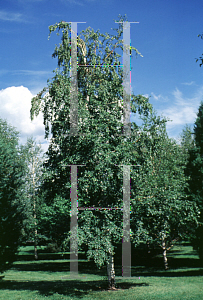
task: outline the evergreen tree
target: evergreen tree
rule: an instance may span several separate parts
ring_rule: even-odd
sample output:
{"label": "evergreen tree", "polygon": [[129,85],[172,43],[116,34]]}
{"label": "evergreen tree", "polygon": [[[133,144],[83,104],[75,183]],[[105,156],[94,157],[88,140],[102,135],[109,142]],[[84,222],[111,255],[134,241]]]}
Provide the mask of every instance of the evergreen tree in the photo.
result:
{"label": "evergreen tree", "polygon": [[4,120],[0,119],[0,272],[3,272],[8,269],[16,258],[16,256],[20,242],[23,215],[22,212],[22,205],[19,205],[22,195],[22,188],[25,166],[20,153],[18,142],[18,132]]}
{"label": "evergreen tree", "polygon": [[194,128],[194,144],[195,142],[194,148],[190,150],[190,154],[187,167],[187,173],[189,177],[189,194],[191,198],[195,202],[196,202],[201,212],[200,217],[200,223],[196,233],[196,238],[197,248],[198,248],[201,261],[203,260],[203,102],[201,102],[195,123]]}

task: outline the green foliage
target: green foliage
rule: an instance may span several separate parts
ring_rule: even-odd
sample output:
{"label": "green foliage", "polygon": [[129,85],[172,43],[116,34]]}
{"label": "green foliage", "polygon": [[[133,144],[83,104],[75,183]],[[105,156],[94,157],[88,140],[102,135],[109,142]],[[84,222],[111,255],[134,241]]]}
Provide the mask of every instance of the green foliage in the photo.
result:
{"label": "green foliage", "polygon": [[[84,165],[78,167],[78,207],[91,207],[91,210],[78,210],[78,243],[80,248],[85,250],[88,258],[93,260],[100,267],[107,261],[108,253],[115,253],[115,247],[122,241],[123,170],[121,165],[140,165],[140,169],[131,166],[131,226],[133,243],[137,246],[143,241],[162,245],[160,241],[164,237],[168,248],[176,240],[185,237],[198,222],[198,209],[194,201],[187,197],[187,182],[184,171],[188,153],[183,155],[178,145],[166,136],[166,120],[156,116],[152,109],[149,99],[141,95],[131,95],[130,107],[132,112],[142,119],[143,126],[138,126],[135,122],[131,123],[131,136],[124,137],[122,133],[123,125],[122,118],[123,108],[123,71],[118,50],[123,50],[123,42],[121,38],[123,30],[122,24],[118,24],[115,35],[101,34],[99,30],[95,31],[89,27],[81,32],[77,39],[78,53],[78,67],[77,71],[78,91],[78,136],[70,136],[70,123],[71,79],[70,75],[71,59],[71,47],[70,24],[63,21],[49,27],[50,34],[58,30],[58,35],[62,32],[61,43],[55,47],[53,55],[58,61],[58,66],[52,79],[48,81],[48,86],[32,99],[31,114],[31,120],[41,111],[44,117],[45,133],[46,138],[51,134],[51,140],[44,165],[45,171],[41,190],[44,196],[45,203],[41,211],[41,225],[46,235],[50,232],[51,238],[68,250],[70,238],[69,225],[70,217],[67,215],[70,209],[69,201],[71,180],[70,165]],[[126,17],[120,17],[119,21],[127,21]],[[98,210],[97,207],[107,208],[108,210]],[[140,54],[135,47],[130,48]],[[110,210],[113,206],[119,209]],[[62,217],[57,219],[57,213]]]}
{"label": "green foliage", "polygon": [[201,209],[202,211],[203,209],[203,101],[200,105],[194,127],[194,134],[195,146],[190,152],[189,165],[191,168],[190,190],[193,198],[197,203]]}
{"label": "green foliage", "polygon": [[60,196],[56,195],[53,202],[49,205],[48,206],[45,202],[40,205],[38,209],[38,232],[39,236],[42,239],[46,240],[50,240],[54,243],[59,247],[63,244],[69,234],[70,228],[70,200],[65,199]]}
{"label": "green foliage", "polygon": [[[41,111],[44,115],[45,137],[47,138],[51,128],[52,139],[47,154],[47,160],[44,165],[46,169],[42,190],[44,191],[47,212],[46,216],[54,216],[53,207],[59,201],[64,201],[70,197],[70,169],[69,165],[73,164],[86,165],[78,168],[78,207],[118,207],[118,210],[98,211],[78,211],[78,242],[80,247],[87,246],[86,251],[89,258],[93,258],[96,264],[100,266],[105,263],[109,251],[113,253],[116,243],[121,243],[122,235],[122,198],[123,172],[121,164],[137,164],[137,154],[135,150],[135,145],[138,127],[136,123],[131,124],[132,137],[122,137],[123,85],[123,72],[120,66],[120,56],[116,51],[123,48],[121,36],[123,30],[122,24],[118,24],[117,35],[102,34],[98,31],[88,28],[78,36],[78,64],[87,66],[78,67],[77,77],[78,83],[78,120],[79,136],[70,136],[70,46],[70,24],[61,22],[49,27],[50,33],[62,29],[62,41],[60,45],[56,46],[53,54],[58,60],[58,67],[55,71],[55,76],[48,82],[48,86],[32,100],[31,119]],[[131,111],[140,115],[147,115],[152,108],[147,98],[140,95],[132,95],[131,104]],[[67,246],[69,239],[69,220],[67,216],[65,228],[61,222],[61,218],[53,218],[53,225],[63,228],[66,237],[62,245]],[[62,198],[56,200],[56,194]],[[101,67],[94,67],[97,63]],[[66,206],[67,213],[70,207]],[[131,46],[131,50],[137,50]],[[57,239],[60,235],[55,235]]]}
{"label": "green foliage", "polygon": [[198,209],[194,202],[190,201],[185,192],[187,186],[187,182],[184,174],[185,162],[179,146],[171,139],[167,136],[166,129],[166,119],[161,120],[153,114],[143,119],[143,127],[140,133],[139,143],[140,159],[140,166],[138,174],[132,179],[135,183],[135,192],[132,196],[132,220],[131,222],[134,227],[133,234],[135,245],[139,244],[139,240],[147,241],[152,244],[157,244],[162,247],[162,236],[165,236],[166,247],[169,248],[176,240],[185,238],[189,233],[192,227],[196,227],[198,222]]}
{"label": "green foliage", "polygon": [[48,253],[56,253],[60,251],[61,250],[58,246],[57,244],[52,242],[53,243],[49,243],[47,246],[45,251]]}
{"label": "green foliage", "polygon": [[21,238],[23,242],[28,241],[32,241],[36,240],[37,220],[39,205],[42,200],[39,195],[40,186],[43,179],[43,165],[42,167],[43,159],[41,145],[37,145],[37,143],[33,137],[29,137],[25,145],[21,145],[21,151],[23,159],[26,165],[26,172],[23,179],[24,180],[23,189],[23,196],[20,202],[23,202],[24,210],[24,216],[22,234],[22,238]]}
{"label": "green foliage", "polygon": [[201,102],[197,116],[197,118],[195,122],[194,129],[195,139],[196,147],[198,148],[198,152],[199,152],[202,158],[203,154],[203,102]]}
{"label": "green foliage", "polygon": [[12,263],[15,259],[19,244],[19,240],[21,231],[22,223],[22,206],[18,205],[20,201],[22,194],[22,177],[24,174],[24,163],[20,154],[18,142],[18,132],[5,121],[0,118],[0,272],[4,272],[6,269],[10,268]]}
{"label": "green foliage", "polygon": [[195,146],[194,140],[193,133],[191,129],[187,124],[183,129],[182,133],[180,137],[181,139],[181,148],[186,159],[187,160],[190,154],[190,152]]}
{"label": "green foliage", "polygon": [[203,102],[201,102],[197,116],[194,126],[194,146],[190,149],[186,172],[189,179],[189,186],[188,193],[191,200],[195,202],[198,206],[201,212],[199,222],[199,226],[196,232],[196,236],[194,240],[196,248],[198,249],[201,260],[203,259],[203,202]]}

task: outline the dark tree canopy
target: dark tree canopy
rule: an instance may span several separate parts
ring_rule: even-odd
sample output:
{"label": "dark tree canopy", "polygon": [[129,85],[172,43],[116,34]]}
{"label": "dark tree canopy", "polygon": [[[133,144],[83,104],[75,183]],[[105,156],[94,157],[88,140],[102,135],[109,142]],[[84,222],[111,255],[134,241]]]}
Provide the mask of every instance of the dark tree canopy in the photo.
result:
{"label": "dark tree canopy", "polygon": [[19,240],[21,232],[22,222],[22,206],[19,205],[22,194],[22,180],[24,172],[24,164],[21,158],[20,152],[18,146],[18,132],[5,121],[0,118],[0,272],[2,272],[9,268],[14,260],[18,249],[19,244]]}
{"label": "dark tree canopy", "polygon": [[194,126],[194,137],[193,142],[188,152],[188,161],[186,171],[186,175],[189,179],[188,195],[193,202],[197,204],[200,210],[200,218],[199,225],[197,230],[193,241],[194,245],[199,251],[200,257],[203,261],[203,102],[201,102],[197,115],[197,117]]}

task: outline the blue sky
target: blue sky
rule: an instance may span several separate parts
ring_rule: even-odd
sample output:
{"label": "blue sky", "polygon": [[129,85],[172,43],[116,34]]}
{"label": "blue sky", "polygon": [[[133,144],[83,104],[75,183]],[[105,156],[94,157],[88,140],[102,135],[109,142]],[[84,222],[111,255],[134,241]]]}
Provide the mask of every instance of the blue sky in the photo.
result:
{"label": "blue sky", "polygon": [[[52,72],[57,66],[57,60],[51,57],[55,44],[61,41],[54,33],[48,41],[48,26],[63,20],[69,22],[86,22],[86,24],[78,24],[78,32],[89,26],[96,30],[103,32],[115,33],[110,29],[117,26],[113,20],[117,19],[119,14],[126,14],[129,21],[134,22],[138,20],[139,24],[131,24],[131,44],[142,53],[143,57],[133,57],[131,62],[132,66],[131,86],[134,93],[150,96],[150,100],[159,115],[165,116],[173,121],[168,122],[167,129],[170,137],[177,138],[186,124],[193,126],[200,103],[203,99],[203,65],[201,69],[195,59],[203,54],[203,41],[197,35],[203,33],[203,24],[202,20],[203,4],[202,0],[138,0],[61,0],[9,0],[1,1],[0,10],[0,117],[6,119],[21,132],[21,143],[25,142],[27,136],[32,135],[44,144],[44,127],[41,115],[31,123],[29,119],[30,102],[32,97],[46,85],[47,79],[52,77]],[[43,144],[44,150],[48,146]]]}

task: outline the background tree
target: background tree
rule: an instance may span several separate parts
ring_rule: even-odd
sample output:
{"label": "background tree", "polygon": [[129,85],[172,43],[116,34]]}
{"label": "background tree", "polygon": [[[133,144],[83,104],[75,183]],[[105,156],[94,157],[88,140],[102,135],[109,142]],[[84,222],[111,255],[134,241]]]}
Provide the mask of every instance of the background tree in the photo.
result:
{"label": "background tree", "polygon": [[191,148],[189,152],[188,162],[186,171],[189,178],[189,186],[188,193],[190,197],[198,206],[201,212],[200,216],[200,220],[198,228],[196,232],[196,236],[195,240],[196,246],[199,251],[201,262],[203,259],[203,203],[203,102],[201,102],[197,116],[194,126],[194,147]]}
{"label": "background tree", "polygon": [[190,155],[190,151],[194,150],[195,146],[194,135],[192,130],[191,127],[186,124],[186,126],[184,127],[180,136],[180,143],[183,154],[185,158],[186,164],[187,164]]}
{"label": "background tree", "polygon": [[38,259],[37,248],[38,241],[37,220],[39,206],[42,199],[39,199],[39,189],[42,181],[43,169],[42,162],[43,164],[43,159],[41,145],[37,145],[36,141],[31,136],[27,141],[25,145],[21,145],[21,151],[25,162],[27,167],[27,171],[24,180],[24,187],[23,187],[25,198],[24,196],[25,211],[26,217],[24,220],[24,229],[23,233],[26,240],[33,241],[34,243],[34,255],[35,259]]}
{"label": "background tree", "polygon": [[70,229],[70,199],[64,198],[60,195],[56,195],[52,202],[47,204],[46,201],[41,202],[40,206],[38,208],[38,232],[39,236],[43,238],[44,241],[49,242],[48,246],[51,251],[58,251],[64,249],[68,252],[70,249],[69,244],[66,243],[66,240],[69,235]]}
{"label": "background tree", "polygon": [[[57,195],[62,199],[70,199],[70,167],[66,166],[71,164],[84,165],[86,167],[78,167],[78,207],[118,207],[118,210],[94,210],[80,211],[78,216],[79,230],[79,246],[86,249],[87,257],[94,260],[99,268],[106,262],[110,274],[114,274],[112,261],[116,244],[121,243],[122,237],[122,195],[123,175],[122,168],[116,165],[137,163],[135,144],[138,126],[134,123],[130,125],[134,137],[122,137],[122,106],[123,88],[122,84],[123,74],[120,64],[120,55],[115,51],[119,48],[123,50],[121,36],[123,29],[120,23],[116,35],[103,34],[88,28],[78,36],[78,64],[87,65],[78,68],[77,76],[78,82],[78,122],[79,136],[69,136],[70,130],[70,41],[70,24],[61,22],[49,27],[50,33],[56,30],[62,30],[62,43],[56,47],[53,56],[58,58],[59,69],[55,69],[55,76],[48,83],[48,87],[43,89],[37,96],[32,99],[31,120],[41,110],[44,116],[45,132],[45,137],[48,137],[50,124],[52,136],[47,155],[48,159],[45,164],[46,174],[43,185],[47,206],[52,204]],[[151,107],[146,97],[132,95],[131,107],[132,113],[147,114]],[[114,276],[108,279],[112,288],[115,284]],[[69,234],[67,231],[67,237],[63,244],[69,243]],[[104,66],[94,68],[92,64]]]}
{"label": "background tree", "polygon": [[[190,183],[193,166],[192,167],[192,162],[191,158],[195,152],[195,147],[194,134],[191,128],[187,124],[183,129],[182,134],[181,132],[180,139],[181,143],[180,144],[181,150],[183,157],[183,164],[185,165],[185,169],[184,171],[186,178],[188,185],[187,183],[186,189],[186,193],[190,200],[192,201],[190,186]],[[193,248],[197,250],[197,239],[196,234],[197,228],[196,226],[190,229],[190,236],[189,240],[192,242]]]}
{"label": "background tree", "polygon": [[[184,163],[180,148],[173,140],[169,138],[166,132],[166,120],[158,118],[154,113],[143,119],[143,127],[140,133],[140,137],[138,142],[140,145],[140,166],[138,175],[134,178],[136,194],[132,195],[132,222],[135,245],[142,239],[152,245],[159,245],[162,249],[165,269],[168,269],[167,252],[177,239],[184,239],[189,233],[191,228],[197,225],[198,209],[194,202],[190,201],[186,194],[186,190],[187,182],[184,173],[185,163]],[[138,229],[141,227],[143,230]]]}
{"label": "background tree", "polygon": [[23,182],[22,179],[24,175],[25,166],[20,153],[18,142],[18,132],[4,120],[0,119],[0,272],[3,272],[8,269],[16,258],[16,254],[20,243],[20,239],[22,224],[23,215],[22,212],[22,205],[19,204],[21,200],[22,192],[22,186]]}

